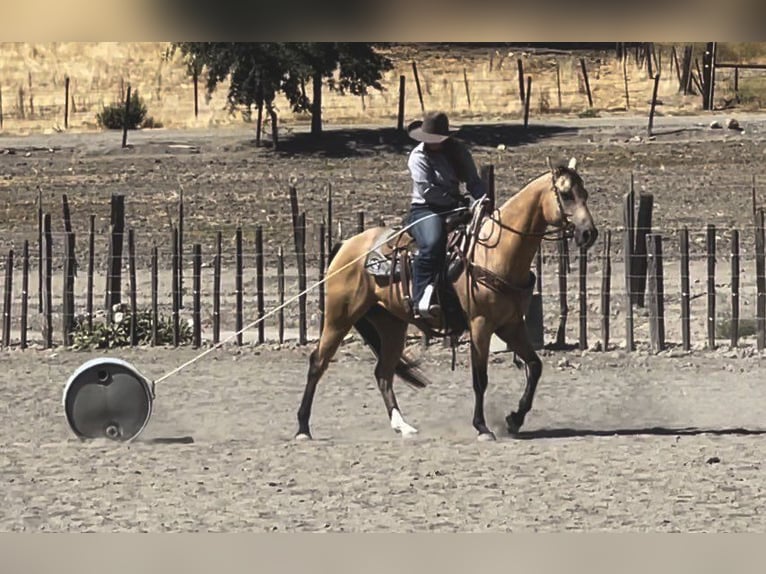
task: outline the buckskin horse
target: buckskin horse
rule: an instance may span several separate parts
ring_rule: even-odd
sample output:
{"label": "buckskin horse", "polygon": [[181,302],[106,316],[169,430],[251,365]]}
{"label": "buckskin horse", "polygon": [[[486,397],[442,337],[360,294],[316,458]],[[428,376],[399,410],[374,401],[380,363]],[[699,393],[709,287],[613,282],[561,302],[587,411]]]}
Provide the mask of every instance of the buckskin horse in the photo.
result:
{"label": "buckskin horse", "polygon": [[[370,228],[334,246],[327,271],[324,324],[321,336],[310,356],[305,389],[297,415],[299,427],[295,440],[311,439],[309,419],[317,385],[342,341],[353,326],[377,357],[374,374],[385,405],[392,429],[406,437],[418,431],[403,419],[393,388],[395,374],[415,388],[424,388],[428,381],[416,363],[404,353],[408,325],[413,324],[423,331],[456,337],[467,331],[470,337],[470,357],[475,401],[473,421],[479,440],[494,440],[495,436],[485,422],[484,398],[488,383],[488,360],[491,336],[495,333],[526,366],[526,385],[516,410],[505,417],[509,432],[513,435],[519,431],[532,405],[536,388],[542,373],[542,363],[528,338],[525,317],[535,280],[531,265],[543,238],[547,236],[573,237],[578,246],[589,249],[599,235],[587,205],[588,194],[573,157],[567,165],[553,167],[548,159],[548,169],[497,208],[474,210],[469,232],[463,229],[461,247],[453,240],[459,236],[459,228],[450,230],[451,247],[448,254],[453,270],[443,282],[452,288],[453,300],[460,304],[450,310],[448,296],[442,318],[425,320],[413,317],[409,300],[408,250],[413,244],[411,236],[383,227]],[[373,273],[369,268],[385,263],[386,272]]]}

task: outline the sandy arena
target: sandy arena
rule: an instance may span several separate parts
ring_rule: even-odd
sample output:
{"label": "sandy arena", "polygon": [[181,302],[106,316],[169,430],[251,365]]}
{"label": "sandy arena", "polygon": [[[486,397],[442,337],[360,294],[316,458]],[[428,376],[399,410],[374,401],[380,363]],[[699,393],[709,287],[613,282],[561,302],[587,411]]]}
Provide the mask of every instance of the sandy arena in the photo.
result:
{"label": "sandy arena", "polygon": [[[313,443],[292,442],[311,346],[226,346],[161,384],[150,424],[135,444],[78,441],[67,426],[60,397],[68,376],[88,358],[109,355],[124,358],[154,380],[199,353],[191,349],[121,349],[106,353],[40,349],[36,307],[31,304],[33,349],[3,351],[0,381],[0,531],[398,531],[762,531],[766,523],[763,435],[766,431],[766,371],[750,336],[736,349],[704,350],[704,267],[700,241],[695,241],[693,352],[678,349],[678,259],[668,238],[666,285],[670,350],[656,357],[646,352],[646,317],[637,312],[638,352],[625,354],[619,262],[615,263],[612,344],[606,351],[543,351],[544,371],[532,411],[520,437],[508,437],[502,421],[520,398],[524,378],[508,353],[496,348],[491,358],[487,413],[498,442],[478,444],[471,423],[473,396],[465,343],[459,348],[457,370],[450,371],[450,352],[439,344],[425,348],[411,342],[433,384],[418,393],[396,382],[404,417],[421,432],[405,441],[391,430],[372,374],[373,355],[352,338],[341,349],[319,386],[312,418]],[[136,226],[145,271],[150,241],[167,241],[167,212],[182,181],[188,201],[188,246],[198,237],[208,254],[216,229],[244,221],[251,238],[254,213],[263,222],[271,251],[280,243],[289,247],[287,184],[293,177],[308,215],[317,222],[328,182],[334,183],[347,231],[361,207],[368,209],[368,221],[402,216],[407,200],[404,148],[379,144],[365,130],[354,128],[361,147],[349,158],[296,149],[276,162],[267,150],[255,150],[247,130],[131,133],[132,149],[120,151],[118,134],[0,138],[2,174],[3,249],[36,236],[34,201],[40,184],[56,227],[60,227],[60,193],[69,193],[76,232],[87,230],[87,215],[96,212],[101,233],[107,228],[109,193],[125,192],[129,223]],[[614,229],[613,254],[620,254],[621,198],[633,169],[638,189],[655,193],[655,228],[671,235],[684,223],[701,239],[707,222],[720,225],[720,314],[728,303],[728,226],[737,225],[743,234],[743,317],[753,318],[755,302],[750,183],[753,174],[762,178],[764,119],[737,115],[746,131],[709,130],[710,117],[658,118],[656,139],[645,139],[645,119],[561,121],[566,130],[536,126],[533,136],[520,136],[517,129],[488,126],[472,128],[478,162],[495,162],[501,201],[544,167],[546,154],[560,160],[575,155],[591,194],[591,209],[601,229]],[[598,297],[600,262],[593,262],[591,343],[599,339]],[[577,338],[576,280],[572,276],[568,341]],[[559,310],[554,297],[546,305],[546,341],[555,333]],[[555,290],[555,274],[545,275],[545,289]],[[229,297],[224,330],[233,328]],[[192,145],[194,153],[170,147],[170,143]],[[77,280],[78,305],[82,304],[82,280]],[[511,146],[498,152],[503,136]],[[87,245],[78,239],[78,257]],[[104,296],[97,282],[97,302]]]}

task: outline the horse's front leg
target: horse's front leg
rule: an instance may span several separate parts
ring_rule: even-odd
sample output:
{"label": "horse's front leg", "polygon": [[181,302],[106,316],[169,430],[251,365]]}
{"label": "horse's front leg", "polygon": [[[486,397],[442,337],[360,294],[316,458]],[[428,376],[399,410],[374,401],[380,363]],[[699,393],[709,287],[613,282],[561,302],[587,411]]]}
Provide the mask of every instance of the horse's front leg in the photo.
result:
{"label": "horse's front leg", "polygon": [[488,357],[491,332],[484,317],[475,317],[472,321],[470,326],[472,339],[471,354],[471,361],[473,385],[475,396],[475,403],[473,421],[473,425],[479,434],[478,439],[482,441],[490,441],[496,438],[493,432],[487,427],[484,412],[484,399],[488,383]]}
{"label": "horse's front leg", "polygon": [[532,407],[537,384],[542,374],[542,362],[530,343],[525,326],[523,323],[505,326],[495,333],[506,342],[513,352],[525,362],[527,376],[525,388],[516,412],[512,412],[505,418],[510,434],[517,434],[524,423],[525,417]]}

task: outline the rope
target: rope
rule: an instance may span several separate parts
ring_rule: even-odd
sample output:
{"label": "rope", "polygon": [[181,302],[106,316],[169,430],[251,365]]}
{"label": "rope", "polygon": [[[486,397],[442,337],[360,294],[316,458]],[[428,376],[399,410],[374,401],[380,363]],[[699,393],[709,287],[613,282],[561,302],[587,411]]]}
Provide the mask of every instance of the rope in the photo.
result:
{"label": "rope", "polygon": [[245,331],[250,329],[278,311],[328,280],[330,278],[370,254],[373,250],[377,249],[386,242],[400,235],[419,222],[432,217],[436,217],[451,213],[455,213],[469,209],[466,207],[460,207],[440,214],[434,213],[421,218],[404,227],[392,236],[383,238],[379,243],[364,253],[343,266],[307,288],[303,291],[267,313],[258,319],[252,322],[230,336],[164,375],[155,381],[154,384],[160,383],[170,377],[196,362],[205,356],[223,345]]}

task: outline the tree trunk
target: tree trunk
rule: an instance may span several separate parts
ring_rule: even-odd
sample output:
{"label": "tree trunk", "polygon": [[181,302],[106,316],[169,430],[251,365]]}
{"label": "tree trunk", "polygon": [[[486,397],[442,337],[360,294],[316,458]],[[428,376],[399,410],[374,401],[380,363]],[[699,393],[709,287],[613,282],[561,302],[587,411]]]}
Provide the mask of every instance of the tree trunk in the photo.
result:
{"label": "tree trunk", "polygon": [[267,102],[267,108],[271,121],[272,132],[273,148],[277,150],[278,144],[278,124],[277,126],[278,119],[277,114],[272,102]]}
{"label": "tree trunk", "polygon": [[313,75],[312,81],[313,87],[312,112],[311,134],[315,136],[321,135],[322,131],[322,116],[321,112],[322,106],[322,78],[321,74],[317,73]]}
{"label": "tree trunk", "polygon": [[263,118],[263,105],[264,105],[262,85],[259,82],[258,86],[256,98],[257,111],[256,132],[256,146],[259,147],[261,146],[261,138]]}

